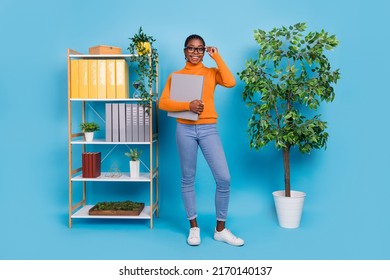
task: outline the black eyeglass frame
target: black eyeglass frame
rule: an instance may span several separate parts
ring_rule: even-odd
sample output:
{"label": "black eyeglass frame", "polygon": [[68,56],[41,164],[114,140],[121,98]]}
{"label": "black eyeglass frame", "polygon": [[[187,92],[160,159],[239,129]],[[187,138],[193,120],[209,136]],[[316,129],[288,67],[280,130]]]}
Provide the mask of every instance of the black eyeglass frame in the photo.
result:
{"label": "black eyeglass frame", "polygon": [[[200,54],[206,53],[204,52],[208,49],[205,47],[192,47],[188,46],[183,49],[186,50],[190,53],[194,53],[195,51]],[[203,51],[200,51],[201,50]]]}

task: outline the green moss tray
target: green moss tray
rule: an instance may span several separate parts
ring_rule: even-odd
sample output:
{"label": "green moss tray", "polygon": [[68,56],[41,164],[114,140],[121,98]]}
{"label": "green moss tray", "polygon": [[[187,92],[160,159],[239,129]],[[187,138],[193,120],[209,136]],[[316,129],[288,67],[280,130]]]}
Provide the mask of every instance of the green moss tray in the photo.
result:
{"label": "green moss tray", "polygon": [[118,216],[136,216],[140,215],[140,214],[144,208],[145,204],[143,203],[137,202],[126,201],[122,202],[100,202],[98,203],[89,210],[89,215],[97,215]]}

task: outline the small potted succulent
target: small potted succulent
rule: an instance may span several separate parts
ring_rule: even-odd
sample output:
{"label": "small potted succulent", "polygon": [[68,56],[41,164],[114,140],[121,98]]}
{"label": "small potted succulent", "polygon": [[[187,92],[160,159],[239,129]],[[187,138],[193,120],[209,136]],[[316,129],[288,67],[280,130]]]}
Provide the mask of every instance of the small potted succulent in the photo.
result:
{"label": "small potted succulent", "polygon": [[126,152],[125,155],[126,156],[130,158],[130,163],[129,161],[130,167],[130,177],[133,178],[139,178],[140,174],[140,157],[142,153],[142,150],[139,150],[135,148],[133,149],[129,149],[129,152]]}
{"label": "small potted succulent", "polygon": [[81,129],[84,133],[85,141],[90,142],[92,141],[94,136],[94,132],[99,130],[100,128],[98,124],[93,122],[83,122],[85,123],[81,123],[80,126]]}

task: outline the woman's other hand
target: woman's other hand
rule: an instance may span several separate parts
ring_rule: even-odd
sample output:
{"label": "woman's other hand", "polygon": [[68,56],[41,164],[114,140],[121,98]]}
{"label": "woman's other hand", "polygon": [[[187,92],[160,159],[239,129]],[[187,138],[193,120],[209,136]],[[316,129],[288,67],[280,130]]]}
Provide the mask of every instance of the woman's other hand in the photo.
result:
{"label": "woman's other hand", "polygon": [[199,115],[200,114],[202,113],[204,108],[204,104],[203,104],[202,100],[194,100],[190,102],[190,110],[195,113]]}

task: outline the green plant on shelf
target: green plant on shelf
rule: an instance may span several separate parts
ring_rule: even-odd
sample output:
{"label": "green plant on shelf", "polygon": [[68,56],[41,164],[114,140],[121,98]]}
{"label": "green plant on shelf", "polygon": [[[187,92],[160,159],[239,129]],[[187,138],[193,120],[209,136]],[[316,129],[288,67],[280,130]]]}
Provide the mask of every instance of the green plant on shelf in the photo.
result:
{"label": "green plant on shelf", "polygon": [[80,127],[83,132],[91,132],[98,131],[100,128],[98,124],[93,122],[85,122],[80,124]]}
{"label": "green plant on shelf", "polygon": [[130,161],[135,161],[139,160],[140,157],[142,153],[142,150],[138,150],[137,148],[133,149],[129,149],[129,152],[126,152],[125,155],[126,156],[130,158],[132,160]]}

